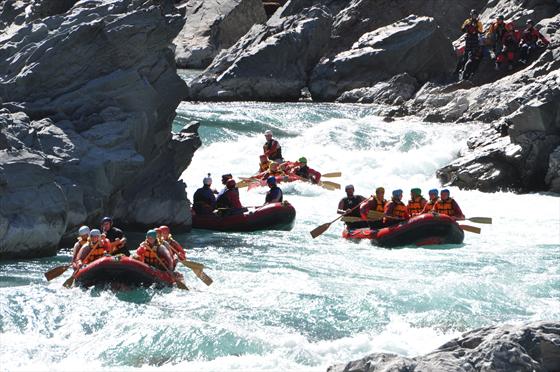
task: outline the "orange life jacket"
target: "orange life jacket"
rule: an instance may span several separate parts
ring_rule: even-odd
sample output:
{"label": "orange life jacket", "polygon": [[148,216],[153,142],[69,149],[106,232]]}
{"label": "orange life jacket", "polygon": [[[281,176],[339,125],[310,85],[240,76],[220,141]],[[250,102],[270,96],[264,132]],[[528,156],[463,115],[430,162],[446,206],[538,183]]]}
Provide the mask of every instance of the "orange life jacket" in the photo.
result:
{"label": "orange life jacket", "polygon": [[388,202],[384,199],[380,201],[377,196],[375,196],[373,202],[375,202],[375,211],[384,213],[385,206],[387,203]]}
{"label": "orange life jacket", "polygon": [[144,248],[141,253],[145,263],[149,265],[157,268],[161,270],[166,270],[169,268],[162,266],[161,261],[163,262],[163,259],[158,259],[158,255],[157,252],[158,246],[154,247],[150,246],[148,242],[144,241],[139,245]]}
{"label": "orange life jacket", "polygon": [[425,204],[426,204],[426,200],[421,196],[420,196],[416,198],[418,199],[417,200],[413,199],[408,201],[408,205],[407,207],[410,214],[416,214],[421,213],[423,209]]}
{"label": "orange life jacket", "polygon": [[259,166],[259,173],[262,172],[269,170],[269,162],[265,162],[267,163],[260,163]]}
{"label": "orange life jacket", "polygon": [[455,216],[456,212],[453,205],[454,205],[453,200],[452,198],[449,198],[446,200],[439,199],[434,206],[434,211],[438,213],[443,214],[450,216]]}
{"label": "orange life jacket", "polygon": [[83,261],[84,265],[92,262],[104,256],[106,252],[106,248],[103,243],[102,239],[99,239],[97,243],[96,244],[90,243],[92,242],[89,243],[90,247],[91,250],[89,252],[87,256]]}
{"label": "orange life jacket", "polygon": [[396,204],[393,210],[392,216],[394,217],[401,218],[405,219],[408,215],[407,210],[407,208],[402,201],[398,201],[398,202],[393,201],[394,204]]}

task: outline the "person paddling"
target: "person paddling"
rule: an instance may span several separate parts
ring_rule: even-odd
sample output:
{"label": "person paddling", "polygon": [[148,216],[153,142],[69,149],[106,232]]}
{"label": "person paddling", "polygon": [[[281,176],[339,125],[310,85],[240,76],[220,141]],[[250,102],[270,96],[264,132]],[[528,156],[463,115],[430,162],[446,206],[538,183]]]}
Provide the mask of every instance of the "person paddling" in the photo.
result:
{"label": "person paddling", "polygon": [[268,185],[270,189],[267,193],[265,199],[265,204],[275,203],[278,202],[282,202],[283,200],[283,193],[281,189],[277,186],[276,178],[272,176],[267,179],[267,185]]}
{"label": "person paddling", "polygon": [[441,192],[441,197],[434,205],[433,211],[437,213],[443,214],[447,215],[451,217],[455,220],[464,220],[465,217],[458,204],[454,199],[450,197],[450,191],[447,189],[443,189]]}
{"label": "person paddling", "polygon": [[[354,185],[347,185],[345,188],[346,196],[340,200],[338,206],[337,213],[342,215],[349,216],[360,217],[360,213],[359,208],[355,208],[366,199],[361,195],[354,195]],[[368,221],[363,221],[361,222],[346,222],[346,226],[348,230],[359,228],[368,227]]]}
{"label": "person paddling", "polygon": [[126,239],[121,229],[119,229],[113,226],[113,221],[111,217],[104,217],[101,222],[101,231],[109,241],[111,246],[111,251],[109,252],[113,255],[122,254],[126,256],[130,256],[130,252],[126,246]]}
{"label": "person paddling", "polygon": [[169,250],[171,256],[175,258],[174,261],[174,268],[177,264],[178,260],[182,261],[186,259],[186,255],[185,251],[181,245],[177,241],[173,239],[168,226],[162,224],[159,228],[161,235],[161,243],[165,245]]}
{"label": "person paddling", "polygon": [[293,171],[295,175],[296,175],[309,181],[314,184],[318,184],[321,178],[321,174],[317,171],[308,167],[307,163],[307,159],[304,157],[300,157],[298,160],[299,165],[295,167]]}
{"label": "person paddling", "polygon": [[434,206],[436,202],[439,198],[439,193],[438,189],[431,189],[428,194],[429,196],[429,200],[425,205],[421,213],[422,214],[428,213],[432,212]]}
{"label": "person paddling", "polygon": [[265,155],[260,155],[259,159],[260,161],[259,165],[259,169],[258,173],[260,173],[268,171],[271,163],[267,156]]}
{"label": "person paddling", "polygon": [[273,139],[273,135],[272,131],[268,130],[264,133],[266,141],[263,146],[264,156],[265,154],[268,158],[270,160],[277,163],[282,163],[283,159],[281,150],[281,146],[277,140]]}
{"label": "person paddling", "polygon": [[157,242],[157,231],[153,229],[146,232],[146,239],[142,242],[140,244],[133,258],[161,270],[167,271],[173,269],[173,260],[167,248]]}
{"label": "person paddling", "polygon": [[425,198],[421,195],[421,189],[419,188],[412,188],[411,191],[411,198],[408,202],[408,203],[407,207],[409,212],[412,217],[421,214],[427,202]]}
{"label": "person paddling", "polygon": [[384,213],[386,218],[386,223],[391,224],[409,219],[410,217],[407,207],[402,201],[403,196],[403,192],[400,188],[392,191],[392,199],[386,204]]}
{"label": "person paddling", "polygon": [[226,191],[217,197],[216,205],[221,215],[227,216],[232,215],[242,214],[244,210],[239,197],[239,191],[236,186],[236,182],[233,178],[226,181]]}
{"label": "person paddling", "polygon": [[193,196],[193,209],[197,215],[207,215],[212,214],[216,207],[216,198],[212,189],[211,190],[212,180],[209,173],[208,176],[203,179],[203,185],[201,188],[197,189]]}
{"label": "person paddling", "polygon": [[90,229],[88,226],[81,226],[78,231],[78,236],[77,241],[74,246],[73,248],[72,261],[70,262],[74,263],[76,261],[78,254],[80,250],[84,245],[88,243],[89,239]]}
{"label": "person paddling", "polygon": [[101,231],[97,229],[91,230],[89,239],[88,243],[81,247],[76,260],[73,264],[73,268],[76,270],[84,264],[88,264],[104,256],[110,252],[111,248],[109,241],[101,237]]}
{"label": "person paddling", "polygon": [[363,220],[368,220],[368,212],[372,210],[383,213],[385,209],[385,205],[387,204],[387,200],[384,197],[385,190],[382,186],[375,189],[375,196],[370,199],[372,200],[365,201],[361,203],[359,209],[360,215]]}

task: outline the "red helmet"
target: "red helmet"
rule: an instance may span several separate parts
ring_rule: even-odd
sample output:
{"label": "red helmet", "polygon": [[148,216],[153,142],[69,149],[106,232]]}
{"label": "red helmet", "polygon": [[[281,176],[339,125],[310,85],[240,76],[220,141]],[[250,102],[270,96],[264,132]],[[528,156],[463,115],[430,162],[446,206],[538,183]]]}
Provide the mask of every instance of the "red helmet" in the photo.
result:
{"label": "red helmet", "polygon": [[156,227],[154,230],[159,234],[162,232],[161,229],[162,228]]}
{"label": "red helmet", "polygon": [[159,227],[159,229],[163,235],[164,234],[169,233],[170,231],[169,227],[165,225],[163,225]]}

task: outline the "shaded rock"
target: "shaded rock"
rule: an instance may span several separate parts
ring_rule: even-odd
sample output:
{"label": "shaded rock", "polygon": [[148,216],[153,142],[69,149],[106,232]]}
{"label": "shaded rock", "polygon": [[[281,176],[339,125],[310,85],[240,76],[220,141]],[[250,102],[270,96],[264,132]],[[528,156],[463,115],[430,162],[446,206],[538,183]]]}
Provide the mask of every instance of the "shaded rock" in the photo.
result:
{"label": "shaded rock", "polygon": [[[35,193],[27,201],[30,207],[21,209],[18,215],[1,210],[0,239],[3,243],[0,258],[28,257],[52,254],[60,239],[66,235],[75,235],[75,228],[83,223],[97,227],[101,215],[113,215],[119,225],[145,227],[163,223],[183,229],[190,229],[190,213],[183,182],[177,181],[201,142],[196,133],[172,137],[171,127],[177,105],[187,93],[186,84],[177,76],[171,42],[183,26],[182,16],[151,1],[123,0],[110,1],[90,0],[76,3],[67,13],[39,19],[7,33],[0,47],[0,95],[2,99],[0,146],[2,173],[0,204],[14,205],[21,198],[18,183],[23,176],[32,182],[26,187]],[[33,167],[22,168],[19,155],[32,160]],[[12,236],[22,233],[28,234],[25,245]],[[41,217],[46,215],[51,226],[46,234],[46,224]],[[42,205],[49,205],[49,213],[43,211]],[[136,210],[140,204],[151,207]]]}
{"label": "shaded rock", "polygon": [[314,68],[310,81],[309,88],[314,100],[327,101],[334,100],[344,92],[358,88],[371,86],[380,81],[386,80],[394,75],[405,72],[422,82],[441,78],[451,73],[455,65],[454,52],[450,41],[445,36],[432,17],[419,17],[412,15],[396,23],[365,34],[347,51],[339,53],[335,57],[323,60]]}
{"label": "shaded rock", "polygon": [[548,170],[545,178],[545,182],[548,187],[548,190],[556,193],[560,193],[560,147],[557,147],[549,156]]}
{"label": "shaded rock", "polygon": [[522,325],[507,325],[488,327],[469,332],[443,345],[436,350],[426,355],[412,358],[401,357],[393,354],[385,353],[375,353],[358,360],[344,364],[335,365],[328,368],[328,372],[367,372],[382,371],[409,372],[432,371],[444,372],[469,371],[515,371],[519,372],[548,371],[557,371],[560,364],[560,322],[534,322]]}
{"label": "shaded rock", "polygon": [[310,72],[324,52],[328,42],[332,18],[324,8],[313,8],[302,14],[281,18],[275,14],[265,25],[256,25],[230,49],[219,54],[201,77],[197,78],[190,83],[190,98],[198,100],[267,100],[271,101],[296,100],[300,98],[302,88],[306,86]]}
{"label": "shaded rock", "polygon": [[417,80],[406,73],[392,77],[388,82],[378,83],[372,87],[354,89],[343,93],[336,101],[341,102],[376,103],[393,105],[396,104],[401,104],[410,99],[419,87]]}
{"label": "shaded rock", "polygon": [[265,23],[267,19],[261,0],[229,0],[225,1],[215,0],[197,0],[188,2],[184,8],[186,21],[184,27],[174,41],[176,45],[175,58],[178,67],[202,69],[208,66],[220,50],[229,48],[255,24]]}

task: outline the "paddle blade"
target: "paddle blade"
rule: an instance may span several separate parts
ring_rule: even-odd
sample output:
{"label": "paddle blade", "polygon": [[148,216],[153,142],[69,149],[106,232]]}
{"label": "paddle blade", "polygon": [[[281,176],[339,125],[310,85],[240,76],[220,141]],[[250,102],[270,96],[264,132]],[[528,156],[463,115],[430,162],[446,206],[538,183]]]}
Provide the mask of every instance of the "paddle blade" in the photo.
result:
{"label": "paddle blade", "polygon": [[459,226],[462,230],[467,231],[473,233],[479,234],[481,233],[481,229],[477,227],[473,226],[460,224]]}
{"label": "paddle blade", "polygon": [[66,280],[63,284],[64,287],[69,288],[73,285],[75,279],[74,277],[75,273],[73,273],[71,277]]}
{"label": "paddle blade", "polygon": [[363,221],[360,217],[350,216],[345,216],[341,218],[341,221],[346,222],[350,222],[350,223],[354,222],[358,222]]}
{"label": "paddle blade", "polygon": [[183,283],[180,279],[176,279],[176,283],[177,287],[183,290],[189,290],[189,289],[184,282]]}
{"label": "paddle blade", "polygon": [[337,183],[328,181],[322,181],[318,184],[328,190],[337,190],[341,188],[341,185]]}
{"label": "paddle blade", "polygon": [[211,278],[205,273],[201,270],[193,270],[193,271],[201,281],[202,281],[208,286],[210,286],[213,282],[212,278]]}
{"label": "paddle blade", "polygon": [[375,220],[380,219],[384,217],[384,213],[382,212],[381,212],[370,210],[367,215],[368,217],[368,219],[372,219]]}
{"label": "paddle blade", "polygon": [[203,264],[188,260],[184,260],[180,262],[187,267],[193,270],[198,270],[202,271],[205,267]]}
{"label": "paddle blade", "polygon": [[466,219],[469,221],[482,224],[492,224],[492,218],[488,217],[473,217]]}
{"label": "paddle blade", "polygon": [[322,174],[321,177],[332,178],[341,177],[342,173],[339,171],[337,172],[333,172]]}
{"label": "paddle blade", "polygon": [[68,265],[62,265],[54,268],[50,270],[45,273],[44,274],[48,282],[55,278],[63,274],[71,265],[66,264]]}
{"label": "paddle blade", "polygon": [[322,234],[330,227],[331,223],[326,223],[324,224],[319,226],[312,230],[310,233],[313,239],[321,235]]}

